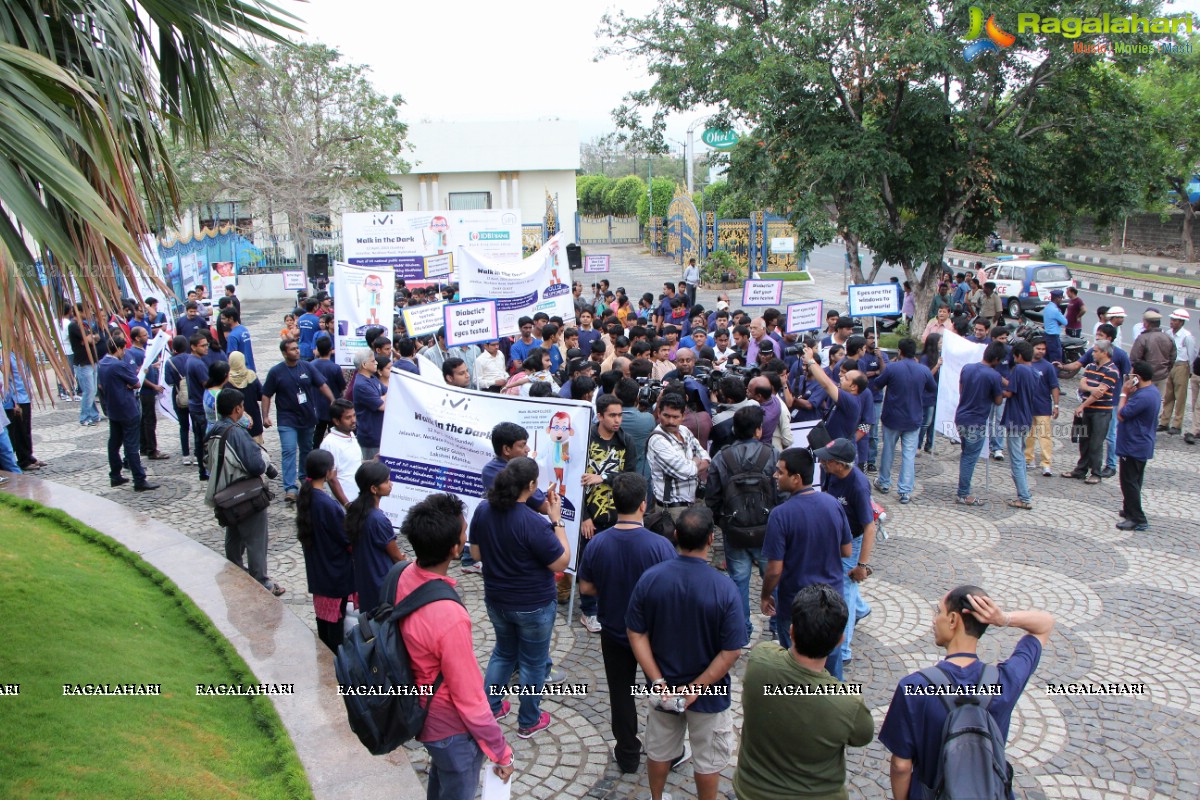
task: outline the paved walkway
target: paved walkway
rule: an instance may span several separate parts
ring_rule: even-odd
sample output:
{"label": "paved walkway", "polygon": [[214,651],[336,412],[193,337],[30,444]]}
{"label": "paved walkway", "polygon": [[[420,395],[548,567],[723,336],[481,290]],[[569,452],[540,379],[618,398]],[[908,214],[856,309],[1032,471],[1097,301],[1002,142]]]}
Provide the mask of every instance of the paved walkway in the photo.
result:
{"label": "paved walkway", "polygon": [[[953,585],[977,581],[1007,608],[1038,606],[1054,613],[1059,623],[1038,671],[1014,714],[1008,753],[1016,771],[1017,794],[1032,798],[1200,798],[1200,760],[1193,745],[1200,740],[1200,671],[1194,621],[1200,618],[1200,560],[1195,556],[1196,486],[1200,484],[1200,451],[1165,435],[1147,472],[1146,497],[1152,529],[1138,535],[1114,530],[1120,493],[1114,480],[1092,487],[1059,478],[1032,477],[1034,512],[1008,510],[1003,501],[1014,494],[1006,465],[994,463],[978,479],[991,506],[963,512],[952,505],[958,460],[950,444],[940,439],[934,456],[918,458],[915,502],[903,507],[885,495],[891,538],[878,547],[875,576],[863,586],[875,613],[860,625],[846,679],[863,683],[866,701],[879,723],[899,677],[938,658],[930,630],[932,605]],[[587,696],[544,703],[555,719],[551,728],[528,742],[515,738],[515,724],[505,724],[520,765],[515,792],[534,797],[645,798],[646,775],[621,776],[611,760],[607,694],[597,639],[562,610],[553,645],[553,660],[568,671],[570,682],[588,684]],[[145,495],[108,487],[105,448],[107,428],[79,428],[75,403],[34,411],[36,454],[50,465],[39,474],[143,511],[221,553],[224,538],[203,503],[194,468],[181,466],[175,423],[160,420],[160,444],[172,460],[150,463],[151,476],[163,488]],[[270,572],[288,591],[283,605],[313,627],[312,603],[304,591],[303,563],[290,509],[279,500],[270,512]],[[659,291],[661,282],[678,278],[677,266],[629,246],[606,248],[613,256],[610,280],[631,292]],[[887,750],[874,743],[848,753],[850,797],[875,799],[888,793]],[[275,338],[288,300],[275,304],[243,303],[243,319],[252,330],[262,371],[279,359]],[[1047,682],[1145,682],[1148,694],[1140,697],[1086,698],[1047,695]],[[476,653],[485,665],[492,645],[479,576],[461,576],[460,588],[476,622]],[[786,301],[822,296],[828,306],[845,308],[838,286],[786,286]],[[985,637],[981,651],[988,660],[1005,655],[1018,637],[1005,629]],[[695,796],[690,766],[669,780],[675,798]],[[1055,468],[1067,466],[1072,446],[1065,437],[1055,442]],[[734,713],[740,728],[740,682],[745,657],[734,669]],[[265,442],[278,464],[278,436],[268,431]],[[416,747],[408,753],[419,771],[425,761],[424,750]],[[699,299],[711,308],[717,293],[702,289]],[[732,798],[728,768],[720,790]]]}

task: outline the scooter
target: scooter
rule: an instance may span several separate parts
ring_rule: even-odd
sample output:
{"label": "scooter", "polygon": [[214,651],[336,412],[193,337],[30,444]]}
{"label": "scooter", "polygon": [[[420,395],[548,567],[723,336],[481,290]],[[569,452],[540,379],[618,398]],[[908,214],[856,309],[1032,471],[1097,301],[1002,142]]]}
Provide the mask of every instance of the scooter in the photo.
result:
{"label": "scooter", "polygon": [[[1060,338],[1063,354],[1060,363],[1064,365],[1072,364],[1079,360],[1090,345],[1085,338],[1068,336],[1064,334]],[[1017,340],[1029,340],[1044,337],[1044,330],[1042,326],[1026,323],[1014,328],[1010,323],[1010,339]]]}
{"label": "scooter", "polygon": [[988,252],[1000,252],[1003,248],[1003,240],[995,231],[988,235],[986,242]]}

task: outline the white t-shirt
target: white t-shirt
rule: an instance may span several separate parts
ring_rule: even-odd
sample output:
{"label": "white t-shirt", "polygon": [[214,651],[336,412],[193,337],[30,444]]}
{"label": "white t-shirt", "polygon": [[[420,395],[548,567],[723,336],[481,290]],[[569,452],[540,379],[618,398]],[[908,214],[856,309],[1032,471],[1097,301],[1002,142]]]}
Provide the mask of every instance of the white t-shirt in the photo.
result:
{"label": "white t-shirt", "polygon": [[[362,462],[361,449],[354,434],[345,435],[334,429],[330,429],[322,441],[320,448],[332,454],[334,458],[338,479],[347,500],[352,501],[356,499],[359,493],[354,476]],[[331,495],[333,490],[326,485]]]}

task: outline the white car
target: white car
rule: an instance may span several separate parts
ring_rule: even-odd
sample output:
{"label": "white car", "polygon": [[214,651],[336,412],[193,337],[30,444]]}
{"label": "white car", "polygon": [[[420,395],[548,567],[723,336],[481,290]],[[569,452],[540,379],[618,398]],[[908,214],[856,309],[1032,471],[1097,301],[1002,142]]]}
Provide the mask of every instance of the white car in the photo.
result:
{"label": "white car", "polygon": [[995,283],[997,292],[1003,299],[1006,312],[1009,317],[1016,319],[1025,311],[1040,311],[1050,300],[1050,293],[1057,288],[1064,291],[1070,287],[1077,287],[1069,269],[1064,265],[1052,262],[1013,259],[998,262],[986,268],[987,280]]}

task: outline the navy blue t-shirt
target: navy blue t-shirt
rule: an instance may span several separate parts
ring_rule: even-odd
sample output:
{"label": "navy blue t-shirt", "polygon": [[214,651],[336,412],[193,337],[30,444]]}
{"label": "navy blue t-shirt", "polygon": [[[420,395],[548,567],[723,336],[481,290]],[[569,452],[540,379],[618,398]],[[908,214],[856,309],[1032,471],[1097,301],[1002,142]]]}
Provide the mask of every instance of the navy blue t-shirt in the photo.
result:
{"label": "navy blue t-shirt", "polygon": [[176,335],[185,337],[190,340],[191,335],[197,331],[207,330],[209,326],[207,322],[203,316],[197,314],[195,318],[190,318],[185,315],[180,317],[176,321]]}
{"label": "navy blue t-shirt", "polygon": [[132,386],[137,383],[137,370],[131,362],[118,359],[111,355],[107,355],[98,363],[97,374],[97,384],[104,392],[107,415],[111,420],[119,422],[130,422],[139,418],[141,413],[141,408],[136,398],[136,391]]}
{"label": "navy blue t-shirt", "polygon": [[1043,359],[1034,361],[1030,365],[1038,377],[1037,387],[1033,397],[1032,412],[1034,417],[1043,416],[1050,416],[1053,412],[1053,401],[1052,390],[1059,388],[1058,369],[1050,362]]}
{"label": "navy blue t-shirt", "polygon": [[633,589],[644,572],[654,565],[673,559],[677,553],[666,538],[639,526],[634,528],[611,527],[595,535],[582,553],[578,574],[579,580],[594,584],[597,592],[598,608],[597,614],[603,633],[620,642],[627,643],[626,614]]}
{"label": "navy blue t-shirt", "polygon": [[[317,358],[311,362],[313,369],[320,373],[329,387],[335,399],[342,397],[345,390],[345,378],[340,366],[331,359]],[[316,407],[317,418],[322,421],[327,422],[331,420],[330,403],[321,392],[317,392],[312,401]]]}
{"label": "navy blue t-shirt", "polygon": [[1123,409],[1118,410],[1118,418],[1120,423],[1117,428],[1116,441],[1116,454],[1120,457],[1128,457],[1145,461],[1153,458],[1154,452],[1157,421],[1161,406],[1161,395],[1156,387],[1149,385],[1130,394]]}
{"label": "navy blue t-shirt", "polygon": [[314,314],[306,313],[297,318],[297,327],[299,331],[299,346],[301,359],[312,360],[315,337],[320,325],[320,318]]}
{"label": "navy blue t-shirt", "polygon": [[960,398],[955,417],[955,425],[963,427],[982,427],[986,425],[995,403],[995,399],[1002,396],[1004,390],[999,373],[990,366],[982,362],[976,362],[964,366],[959,377]]}
{"label": "navy blue t-shirt", "polygon": [[554,573],[546,567],[561,557],[564,551],[548,519],[524,505],[518,505],[507,511],[496,510],[485,499],[476,509],[469,526],[469,542],[479,547],[482,561],[486,602],[501,610],[512,611],[533,611],[544,607],[558,598]]}
{"label": "navy blue t-shirt", "polygon": [[[889,362],[888,356],[880,350],[876,350],[875,355],[864,350],[858,360],[860,370],[866,373],[884,369]],[[871,387],[871,392],[874,402],[882,402],[883,398],[883,393],[882,388],[877,388]],[[870,380],[872,376],[868,376]]]}
{"label": "navy blue t-shirt", "polygon": [[[508,463],[495,456],[494,458],[482,467],[480,476],[484,495],[490,490],[500,472],[506,467]],[[532,510],[536,511],[546,502],[546,494],[538,488],[525,503]]]}
{"label": "navy blue t-shirt", "polygon": [[866,526],[874,520],[874,514],[871,502],[871,487],[866,475],[861,469],[851,469],[846,478],[838,478],[830,473],[825,473],[825,492],[836,499],[845,512],[852,537],[856,538],[862,535]]}
{"label": "navy blue t-shirt", "polygon": [[317,420],[314,398],[325,381],[321,374],[312,368],[310,364],[302,360],[293,367],[289,367],[286,361],[277,364],[271,368],[263,385],[263,396],[274,398],[278,416],[278,425],[285,427],[300,428],[315,427]]}
{"label": "navy blue t-shirt", "polygon": [[[668,686],[687,686],[704,672],[719,652],[739,650],[747,642],[746,623],[738,590],[731,578],[710,566],[705,559],[681,555],[648,569],[636,583],[625,615],[628,630],[648,635],[655,660]],[[730,678],[727,673],[714,687],[724,687],[723,694],[702,695],[688,710],[713,714],[728,709],[732,703],[729,694]]]}
{"label": "navy blue t-shirt", "polygon": [[384,411],[379,409],[387,390],[375,376],[366,376],[359,374],[355,380],[353,388],[353,398],[357,423],[356,433],[360,446],[371,448],[380,447]]}
{"label": "navy blue t-shirt", "polygon": [[1039,379],[1037,374],[1029,364],[1016,363],[1009,373],[1007,391],[1011,392],[1004,409],[1002,423],[1008,429],[1028,428],[1032,426],[1034,396],[1038,390]]}
{"label": "navy blue t-shirt", "polygon": [[344,526],[345,513],[341,506],[331,495],[323,491],[312,491],[309,512],[313,534],[313,545],[304,550],[308,592],[328,597],[338,598],[347,597],[355,591],[354,566],[349,543]]}
{"label": "navy blue t-shirt", "polygon": [[891,363],[872,383],[872,388],[887,389],[880,422],[886,427],[902,433],[916,430],[920,427],[924,414],[922,395],[931,389],[936,394],[936,385],[930,370],[912,359],[904,358]]}
{"label": "navy blue t-shirt", "polygon": [[841,592],[843,588],[844,576],[841,564],[841,546],[852,542],[852,537],[846,514],[837,500],[825,493],[809,489],[793,495],[770,512],[762,552],[763,557],[769,561],[783,561],[783,570],[779,586],[779,597],[776,607],[778,616],[790,616],[791,603],[797,591],[805,586],[824,583]]}
{"label": "navy blue t-shirt", "polygon": [[[929,682],[917,672],[899,682],[878,735],[879,741],[895,755],[914,762],[914,772],[908,796],[908,800],[924,800],[927,796],[923,786],[935,782],[943,729],[947,714],[942,697],[906,694],[905,686],[926,686]],[[1012,712],[1026,684],[1038,665],[1042,651],[1041,642],[1031,634],[1020,639],[1010,657],[997,665],[1002,694],[990,698],[988,710],[1007,740]],[[956,685],[977,685],[981,677],[984,663],[975,661],[964,667],[942,660],[937,666],[945,671]]]}
{"label": "navy blue t-shirt", "polygon": [[932,387],[926,386],[922,394],[921,402],[924,408],[936,406],[937,398],[937,385],[940,380],[940,370],[935,375],[932,371],[937,362],[938,358],[922,355],[920,360],[922,365],[929,369],[934,378],[934,384]]}
{"label": "navy blue t-shirt", "polygon": [[208,364],[201,358],[193,354],[188,356],[185,369],[188,391],[188,405],[189,413],[204,415],[203,397],[208,377]]}
{"label": "navy blue t-shirt", "polygon": [[393,563],[387,551],[387,546],[395,537],[390,521],[384,513],[378,509],[372,509],[365,520],[357,543],[353,548],[353,558],[355,586],[359,596],[359,606],[363,611],[372,612],[379,604],[382,584]]}
{"label": "navy blue t-shirt", "polygon": [[[828,418],[826,424],[827,431],[832,438],[845,438],[854,443],[858,425],[862,416],[861,397],[853,394],[843,388],[839,388],[837,401]],[[768,442],[771,436],[766,436]]]}

